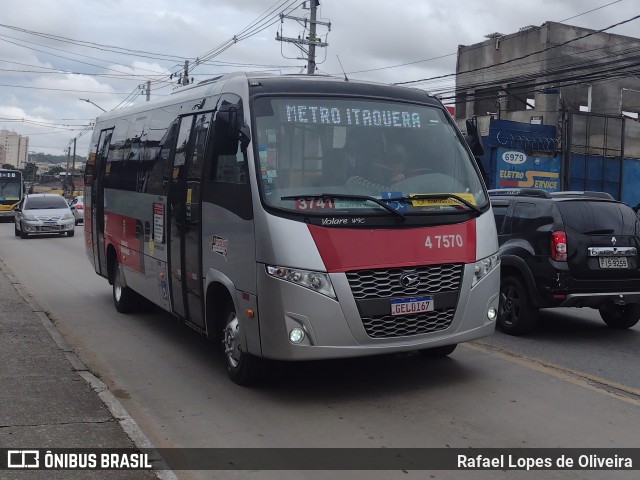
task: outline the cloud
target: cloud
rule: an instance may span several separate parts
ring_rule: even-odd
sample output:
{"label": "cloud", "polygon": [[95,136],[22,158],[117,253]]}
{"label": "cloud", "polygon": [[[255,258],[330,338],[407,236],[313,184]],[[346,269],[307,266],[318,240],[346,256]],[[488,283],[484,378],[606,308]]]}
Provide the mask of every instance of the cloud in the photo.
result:
{"label": "cloud", "polygon": [[[291,44],[275,41],[276,31],[292,38],[304,33],[303,26],[294,20],[277,17],[283,7],[301,4],[287,0],[256,0],[217,2],[206,0],[140,0],[136,1],[58,0],[54,9],[49,0],[27,0],[14,3],[3,10],[0,39],[0,110],[55,123],[87,123],[101,112],[96,106],[78,99],[86,97],[108,111],[126,100],[145,101],[138,86],[152,80],[151,97],[171,94],[173,86],[158,79],[182,71],[185,59],[191,59],[191,74],[198,81],[210,76],[235,70],[266,70],[295,74],[306,66],[305,54]],[[539,0],[535,2],[448,0],[406,0],[399,2],[376,0],[321,0],[319,20],[331,22],[331,31],[321,24],[317,30],[330,45],[316,50],[320,72],[342,76],[338,56],[350,78],[387,82],[399,82],[455,73],[457,45],[481,42],[490,32],[515,33],[521,27],[568,19],[567,23],[598,30],[629,17],[630,0],[625,0],[590,13],[584,13],[603,5],[602,0]],[[70,127],[66,130],[53,129],[37,143],[45,153],[60,153],[78,131]],[[253,34],[235,43],[205,64],[195,66],[194,59],[213,52],[253,24]],[[451,77],[421,86],[433,90],[451,88],[455,79]],[[637,22],[616,28],[611,32],[636,36]],[[44,133],[31,125],[15,125],[21,134]],[[49,67],[76,74],[46,72],[32,73],[39,67]],[[84,135],[78,147],[79,151],[88,150],[88,135]],[[299,8],[289,14],[300,17],[308,16],[309,11]],[[39,36],[6,26],[11,26],[44,34]],[[53,35],[73,40],[53,39]]]}

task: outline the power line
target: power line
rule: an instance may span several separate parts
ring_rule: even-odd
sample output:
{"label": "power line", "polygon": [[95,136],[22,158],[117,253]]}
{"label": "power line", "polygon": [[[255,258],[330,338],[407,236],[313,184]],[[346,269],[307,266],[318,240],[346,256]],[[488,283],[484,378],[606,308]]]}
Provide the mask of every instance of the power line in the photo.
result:
{"label": "power line", "polygon": [[571,43],[605,31],[610,29],[630,22],[640,18],[640,14],[604,28],[599,30],[595,30],[583,35],[558,44],[552,45],[541,50],[533,52],[501,62],[495,64],[487,65],[466,71],[443,75],[424,79],[393,83],[395,85],[403,85],[417,83],[440,78],[444,78],[466,74],[494,68],[498,66],[504,65],[552,50]]}
{"label": "power line", "polygon": [[[425,59],[408,62],[382,67],[346,72],[349,74],[365,73],[389,69],[403,67],[441,59],[457,55],[457,52],[454,52],[442,55]],[[558,20],[559,23],[564,22],[607,7],[620,2],[624,0],[616,0],[606,4],[562,20]],[[518,36],[526,34],[526,32],[518,32],[514,34],[512,38],[517,38]],[[482,45],[474,48],[483,48]]]}

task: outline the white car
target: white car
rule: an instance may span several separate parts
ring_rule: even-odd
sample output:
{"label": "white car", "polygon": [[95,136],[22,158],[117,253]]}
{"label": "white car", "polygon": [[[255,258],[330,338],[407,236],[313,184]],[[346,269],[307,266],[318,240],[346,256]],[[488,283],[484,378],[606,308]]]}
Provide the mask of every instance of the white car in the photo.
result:
{"label": "white car", "polygon": [[84,223],[84,207],[83,196],[75,196],[69,205],[72,212],[75,218],[75,224]]}
{"label": "white car", "polygon": [[24,239],[33,234],[58,234],[62,235],[73,236],[75,232],[75,218],[63,196],[58,194],[29,194],[24,197],[14,209],[15,217],[15,235]]}

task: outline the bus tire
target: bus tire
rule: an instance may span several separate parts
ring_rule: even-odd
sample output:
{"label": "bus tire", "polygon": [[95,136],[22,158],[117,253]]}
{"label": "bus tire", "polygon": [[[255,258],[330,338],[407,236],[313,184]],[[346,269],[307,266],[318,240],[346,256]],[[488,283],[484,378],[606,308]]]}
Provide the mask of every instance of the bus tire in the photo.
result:
{"label": "bus tire", "polygon": [[447,356],[453,352],[456,348],[458,344],[453,344],[451,345],[447,345],[425,349],[419,351],[420,355],[425,358],[442,358]]}
{"label": "bus tire", "polygon": [[235,384],[246,386],[254,383],[259,375],[261,367],[261,359],[250,354],[242,351],[240,323],[234,307],[233,302],[229,301],[222,318],[222,345],[226,363],[228,376]]}
{"label": "bus tire", "polygon": [[122,277],[120,265],[116,262],[114,262],[113,299],[116,310],[120,313],[128,313],[134,310],[135,304],[135,298],[136,294],[129,287],[125,286]]}

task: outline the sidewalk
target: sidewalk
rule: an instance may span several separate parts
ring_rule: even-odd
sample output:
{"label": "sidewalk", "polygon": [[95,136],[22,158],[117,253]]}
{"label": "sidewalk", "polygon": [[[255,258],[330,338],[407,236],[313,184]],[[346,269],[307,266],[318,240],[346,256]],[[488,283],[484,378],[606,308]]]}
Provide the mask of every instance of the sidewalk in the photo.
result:
{"label": "sidewalk", "polygon": [[[123,448],[140,449],[154,447],[137,425],[103,383],[91,373],[70,348],[44,312],[28,295],[0,259],[0,449]],[[60,470],[0,471],[0,478],[53,479],[116,479],[176,479],[171,471]],[[6,465],[7,459],[2,458],[0,465]]]}

